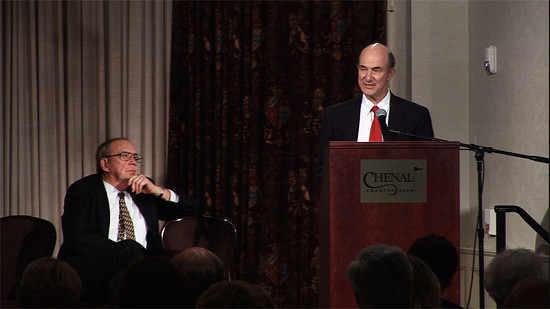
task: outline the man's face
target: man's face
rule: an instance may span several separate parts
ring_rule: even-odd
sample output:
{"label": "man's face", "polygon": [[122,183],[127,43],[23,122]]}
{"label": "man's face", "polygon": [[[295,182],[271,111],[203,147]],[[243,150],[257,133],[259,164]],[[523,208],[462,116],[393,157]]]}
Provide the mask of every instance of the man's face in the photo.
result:
{"label": "man's face", "polygon": [[130,142],[126,140],[117,140],[110,145],[107,155],[111,157],[102,158],[104,164],[102,166],[105,172],[104,176],[106,180],[112,184],[115,183],[117,184],[128,180],[137,174],[137,161],[133,157],[126,161],[119,156],[111,156],[124,152],[132,154],[136,153],[134,145]]}
{"label": "man's face", "polygon": [[389,82],[393,76],[395,69],[393,68],[389,69],[389,51],[383,46],[369,46],[363,50],[359,58],[358,69],[358,84],[362,92],[368,99],[374,103],[378,103],[384,98],[388,91],[389,86]]}

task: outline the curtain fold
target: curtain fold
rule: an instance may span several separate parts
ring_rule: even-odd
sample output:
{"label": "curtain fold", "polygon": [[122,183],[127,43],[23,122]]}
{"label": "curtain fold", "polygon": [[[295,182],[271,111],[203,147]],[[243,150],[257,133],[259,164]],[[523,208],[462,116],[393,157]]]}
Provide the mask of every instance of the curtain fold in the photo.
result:
{"label": "curtain fold", "polygon": [[183,188],[201,198],[207,214],[227,218],[235,224],[239,233],[239,248],[235,278],[262,284],[281,307],[317,307],[318,201],[313,175],[317,162],[319,125],[324,107],[360,95],[357,85],[356,60],[362,48],[371,43],[385,41],[385,1],[182,1],[174,3],[171,95],[169,131],[169,181],[172,186]]}
{"label": "curtain fold", "polygon": [[2,89],[2,151],[1,184],[2,215],[26,214],[44,218],[54,222],[58,233],[57,248],[62,241],[60,219],[66,189],[73,181],[96,171],[94,157],[97,146],[106,139],[121,136],[130,138],[144,157],[141,172],[164,184],[166,176],[167,137],[172,1],[2,1],[0,6],[2,45],[1,53]]}

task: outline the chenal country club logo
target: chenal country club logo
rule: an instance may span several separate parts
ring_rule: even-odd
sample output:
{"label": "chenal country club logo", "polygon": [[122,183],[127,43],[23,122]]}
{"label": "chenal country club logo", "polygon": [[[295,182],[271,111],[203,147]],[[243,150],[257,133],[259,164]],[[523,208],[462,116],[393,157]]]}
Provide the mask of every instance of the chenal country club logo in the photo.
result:
{"label": "chenal country club logo", "polygon": [[361,202],[365,203],[372,202],[426,202],[426,160],[401,160],[361,160]]}

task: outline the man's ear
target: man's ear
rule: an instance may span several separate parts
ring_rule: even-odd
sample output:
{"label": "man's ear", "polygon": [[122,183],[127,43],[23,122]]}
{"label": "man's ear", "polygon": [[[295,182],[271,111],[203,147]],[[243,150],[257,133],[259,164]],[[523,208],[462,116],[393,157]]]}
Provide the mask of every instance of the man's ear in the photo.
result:
{"label": "man's ear", "polygon": [[107,165],[108,161],[108,158],[102,158],[100,159],[100,163],[101,169],[105,172],[109,172],[108,163]]}
{"label": "man's ear", "polygon": [[395,68],[391,68],[389,71],[388,77],[388,81],[390,81],[394,75],[395,73]]}

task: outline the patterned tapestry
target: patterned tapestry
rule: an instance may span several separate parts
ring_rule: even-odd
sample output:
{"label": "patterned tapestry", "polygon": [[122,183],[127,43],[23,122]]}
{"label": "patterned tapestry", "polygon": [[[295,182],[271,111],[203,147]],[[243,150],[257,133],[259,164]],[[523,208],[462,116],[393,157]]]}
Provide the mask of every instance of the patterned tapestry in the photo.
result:
{"label": "patterned tapestry", "polygon": [[234,278],[260,284],[267,289],[280,307],[316,307],[318,302],[317,284],[318,256],[318,192],[314,176],[318,155],[318,138],[323,108],[358,95],[356,61],[361,48],[375,42],[385,43],[386,1],[174,1],[173,19],[168,174],[169,186],[187,191],[200,199],[207,215],[226,218],[236,226],[239,236]]}

